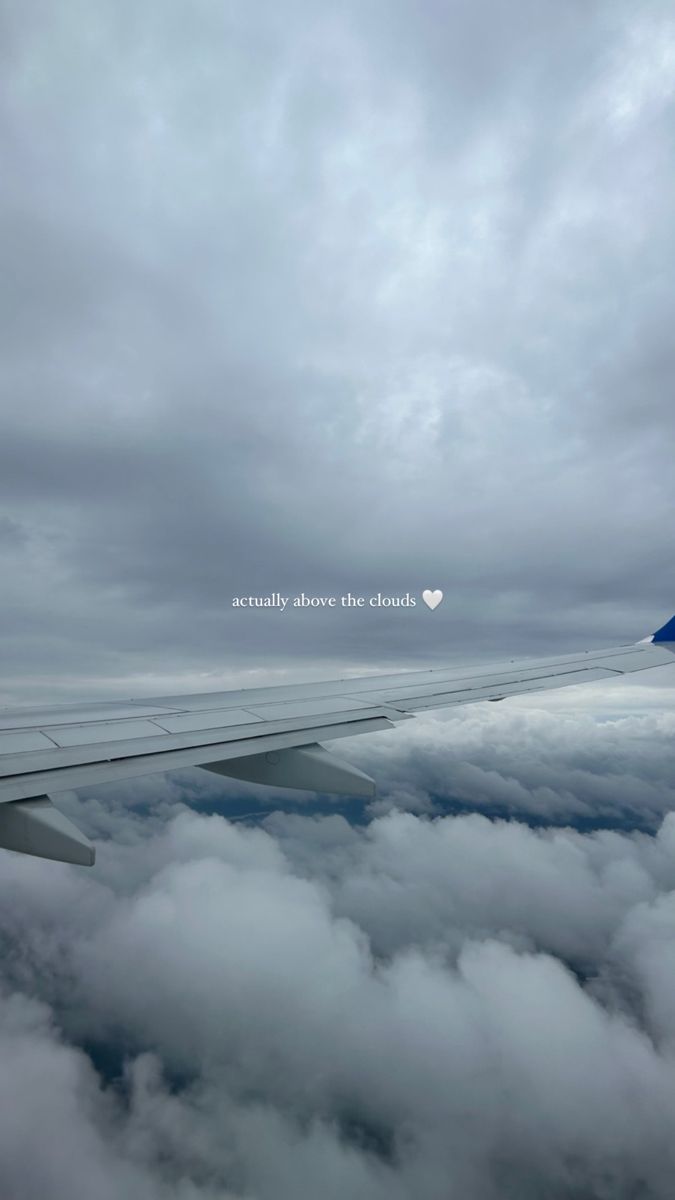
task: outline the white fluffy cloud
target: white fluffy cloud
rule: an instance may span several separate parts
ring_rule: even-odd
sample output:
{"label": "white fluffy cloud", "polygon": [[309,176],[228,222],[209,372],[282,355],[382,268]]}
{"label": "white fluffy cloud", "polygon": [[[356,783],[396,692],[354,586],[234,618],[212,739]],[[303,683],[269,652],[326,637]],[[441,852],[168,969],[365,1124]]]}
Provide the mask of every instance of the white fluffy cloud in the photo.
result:
{"label": "white fluffy cloud", "polygon": [[[0,1138],[0,1173],[18,1200],[73,1194],[83,1177],[94,1200],[118,1193],[156,1197],[358,1198],[529,1197],[669,1197],[675,1161],[671,1133],[675,1112],[675,962],[671,947],[675,866],[675,817],[667,815],[657,835],[536,829],[474,815],[435,819],[394,811],[358,829],[336,815],[318,818],[278,812],[257,829],[182,810],[162,827],[152,820],[131,836],[103,842],[92,874],[7,854],[0,891],[4,992],[2,1003],[3,1087],[14,1116]],[[30,1113],[46,1130],[37,1158],[23,1170]],[[82,1047],[104,1071],[98,1079]]]}

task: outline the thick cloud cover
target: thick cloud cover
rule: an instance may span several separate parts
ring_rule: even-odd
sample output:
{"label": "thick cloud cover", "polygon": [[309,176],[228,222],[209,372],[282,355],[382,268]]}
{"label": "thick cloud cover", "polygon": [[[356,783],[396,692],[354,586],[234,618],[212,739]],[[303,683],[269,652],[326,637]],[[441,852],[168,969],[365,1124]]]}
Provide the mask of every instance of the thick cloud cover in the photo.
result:
{"label": "thick cloud cover", "polygon": [[675,1163],[671,1132],[675,1115],[675,964],[672,947],[675,883],[675,821],[667,815],[657,835],[534,829],[473,814],[432,819],[398,810],[357,829],[338,815],[319,817],[275,813],[259,829],[183,810],[161,825],[158,818],[137,819],[120,809],[112,818],[115,837],[101,843],[95,874],[6,854],[0,883],[3,989],[0,1008],[3,1108],[0,1153],[4,1190],[18,1200],[78,1194],[140,1197],[381,1198],[498,1197],[670,1197]]}
{"label": "thick cloud cover", "polygon": [[[117,689],[123,694],[246,676],[260,667],[304,673],[339,660],[341,668],[428,659],[431,654],[609,644],[643,635],[675,607],[675,574],[667,536],[673,504],[672,442],[672,225],[673,13],[666,0],[561,5],[555,1],[342,4],[88,0],[55,6],[7,0],[1,5],[3,56],[0,90],[3,185],[0,201],[2,388],[0,451],[3,693],[8,701]],[[441,585],[447,598],[438,612],[233,613],[232,595],[264,592],[414,592]]]}

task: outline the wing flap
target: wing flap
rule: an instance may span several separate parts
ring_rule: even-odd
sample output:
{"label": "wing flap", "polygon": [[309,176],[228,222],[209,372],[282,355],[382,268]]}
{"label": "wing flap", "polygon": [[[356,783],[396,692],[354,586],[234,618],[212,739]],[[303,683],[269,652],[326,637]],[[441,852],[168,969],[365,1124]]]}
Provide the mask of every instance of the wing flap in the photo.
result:
{"label": "wing flap", "polygon": [[[203,748],[231,742],[248,744],[273,735],[293,735],[287,745],[307,743],[307,736],[296,737],[311,731],[326,737],[324,730],[327,726],[339,728],[360,719],[386,718],[390,721],[405,719],[405,715],[388,706],[372,705],[362,709],[293,718],[289,720],[260,721],[253,726],[228,728],[226,713],[221,727],[204,729],[178,734],[167,734],[160,730],[150,738],[138,737],[126,739],[118,737],[121,724],[116,730],[114,740],[91,743],[84,739],[81,744],[24,754],[0,756],[0,779],[41,771],[65,768],[70,766],[138,758],[150,755],[160,756],[169,752],[196,749],[200,754]],[[232,756],[238,756],[235,747]]]}
{"label": "wing flap", "polygon": [[[254,738],[239,738],[235,741],[215,742],[125,758],[81,762],[45,770],[28,770],[21,774],[10,775],[0,781],[0,804],[19,799],[39,796],[48,791],[54,793],[162,772],[177,770],[210,762],[228,760],[308,744],[307,725],[298,728]],[[317,725],[311,728],[312,737],[331,740],[394,728],[393,722],[388,717],[369,717],[359,720]],[[399,713],[395,716],[397,721],[409,719],[406,714]]]}

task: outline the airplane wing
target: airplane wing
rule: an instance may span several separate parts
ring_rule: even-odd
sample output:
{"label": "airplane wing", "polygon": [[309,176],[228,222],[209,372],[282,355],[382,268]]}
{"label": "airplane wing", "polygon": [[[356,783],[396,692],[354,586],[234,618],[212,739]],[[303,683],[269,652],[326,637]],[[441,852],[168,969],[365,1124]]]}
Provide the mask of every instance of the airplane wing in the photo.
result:
{"label": "airplane wing", "polygon": [[92,865],[96,854],[89,840],[52,804],[52,795],[125,778],[195,766],[258,783],[353,795],[373,795],[375,783],[365,774],[321,747],[320,741],[387,729],[424,711],[603,680],[675,662],[675,616],[653,636],[635,644],[541,659],[513,659],[493,664],[341,679],[319,683],[39,708],[0,709],[0,847],[83,865]]}

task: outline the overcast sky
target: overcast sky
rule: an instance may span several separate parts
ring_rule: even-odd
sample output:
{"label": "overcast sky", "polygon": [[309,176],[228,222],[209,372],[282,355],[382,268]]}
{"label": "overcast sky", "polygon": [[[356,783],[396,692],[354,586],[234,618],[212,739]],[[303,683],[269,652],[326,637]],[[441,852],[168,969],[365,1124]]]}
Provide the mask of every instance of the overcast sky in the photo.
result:
{"label": "overcast sky", "polygon": [[[673,159],[674,21],[670,3],[455,2],[380,0],[340,4],[72,0],[60,5],[5,0],[2,9],[0,254],[1,258],[0,626],[3,702],[122,690],[126,695],[250,676],[427,663],[434,657],[614,644],[644,636],[675,610],[673,546]],[[438,611],[295,613],[232,611],[235,594],[419,592],[440,586],[447,595]]]}
{"label": "overcast sky", "polygon": [[[625,643],[645,636],[675,612],[674,516],[675,14],[667,0],[472,0],[277,0],[64,0],[0,0],[0,704],[183,691]],[[675,853],[674,666],[638,678],[428,716],[338,749],[378,780],[378,796],[352,824],[326,798],[255,787],[194,770],[66,795],[59,803],[98,845],[93,871],[0,851],[0,1194],[19,1200],[193,1200],[672,1200],[675,1165]],[[413,594],[415,609],[235,610],[234,596]],[[426,586],[446,593],[433,614],[418,601]]]}

